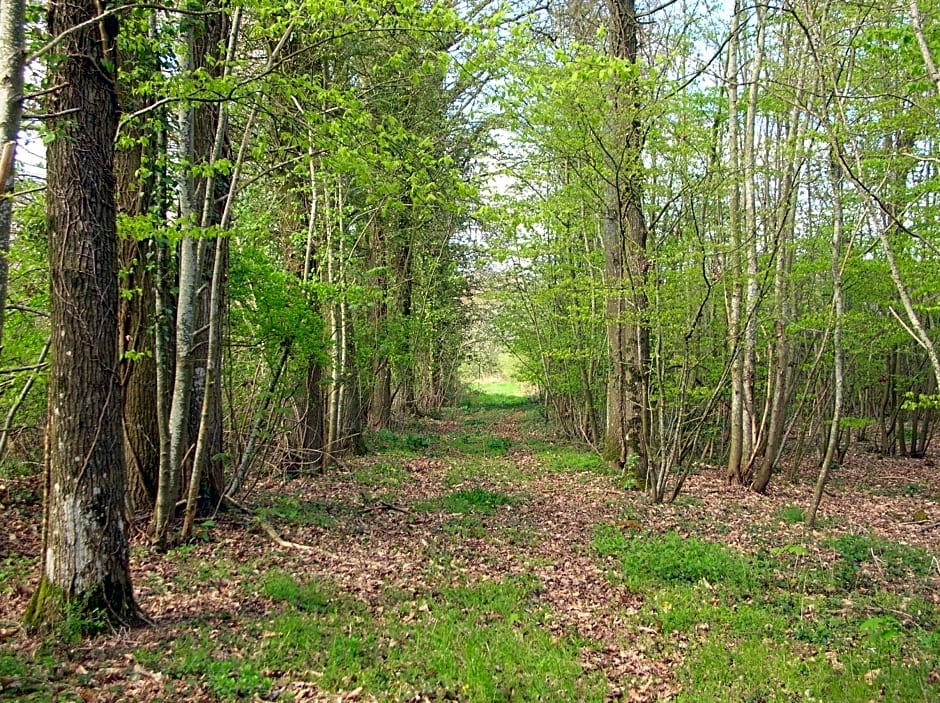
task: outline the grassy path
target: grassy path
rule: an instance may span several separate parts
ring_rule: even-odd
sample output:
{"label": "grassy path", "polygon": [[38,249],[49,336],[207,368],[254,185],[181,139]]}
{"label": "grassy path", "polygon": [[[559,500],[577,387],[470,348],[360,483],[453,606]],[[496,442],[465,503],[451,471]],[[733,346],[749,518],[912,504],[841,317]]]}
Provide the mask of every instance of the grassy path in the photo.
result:
{"label": "grassy path", "polygon": [[71,644],[67,627],[55,641],[29,638],[16,627],[36,566],[37,537],[29,528],[34,499],[3,507],[1,516],[21,531],[0,562],[0,700],[322,701],[798,701],[940,701],[940,577],[936,533],[922,530],[907,517],[921,511],[939,517],[937,479],[928,469],[892,484],[881,471],[869,485],[838,485],[826,504],[826,530],[805,536],[798,522],[809,488],[801,483],[781,487],[765,499],[724,485],[708,472],[694,476],[676,506],[652,506],[630,491],[589,452],[552,439],[533,408],[518,399],[480,395],[470,406],[373,439],[375,454],[350,461],[323,477],[268,477],[247,500],[282,541],[278,544],[253,520],[230,514],[201,527],[198,540],[164,555],[134,549],[134,572],[139,599],[154,626]]}

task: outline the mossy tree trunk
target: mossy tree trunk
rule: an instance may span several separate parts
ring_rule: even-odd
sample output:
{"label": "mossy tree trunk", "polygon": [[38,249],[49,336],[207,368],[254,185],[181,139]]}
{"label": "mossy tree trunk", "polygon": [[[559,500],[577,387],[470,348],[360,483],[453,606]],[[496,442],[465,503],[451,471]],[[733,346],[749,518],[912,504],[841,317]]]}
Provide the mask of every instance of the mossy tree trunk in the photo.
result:
{"label": "mossy tree trunk", "polygon": [[65,36],[48,68],[48,84],[59,87],[49,96],[53,141],[48,145],[47,215],[51,285],[52,361],[50,366],[41,579],[25,616],[28,627],[44,627],[71,616],[93,627],[136,623],[139,617],[132,590],[127,530],[124,513],[125,476],[121,421],[121,393],[118,380],[117,318],[118,288],[113,164],[117,113],[113,53],[114,26],[92,23],[80,29],[75,28],[99,15],[96,0],[52,0],[48,7],[48,25],[51,36]]}

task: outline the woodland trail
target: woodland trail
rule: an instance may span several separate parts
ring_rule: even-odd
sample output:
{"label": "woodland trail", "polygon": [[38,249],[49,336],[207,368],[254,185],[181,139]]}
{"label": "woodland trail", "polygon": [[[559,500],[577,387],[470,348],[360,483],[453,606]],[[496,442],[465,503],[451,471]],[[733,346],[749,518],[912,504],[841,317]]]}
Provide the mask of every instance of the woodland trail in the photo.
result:
{"label": "woodland trail", "polygon": [[[28,637],[16,626],[36,570],[38,502],[25,500],[4,507],[2,517],[15,528],[5,540],[0,618],[0,700],[178,701],[279,700],[305,701],[736,700],[759,684],[716,681],[711,697],[696,689],[710,673],[695,668],[699,653],[717,646],[724,653],[756,636],[772,652],[771,631],[785,642],[797,624],[757,620],[751,609],[774,609],[777,604],[755,603],[759,572],[789,587],[785,570],[838,563],[830,541],[804,539],[800,526],[782,516],[809,497],[807,483],[783,484],[767,498],[723,485],[716,473],[697,473],[676,505],[653,506],[629,490],[589,451],[552,438],[534,406],[503,397],[374,436],[374,454],[351,459],[322,476],[284,477],[274,470],[245,499],[262,520],[230,513],[201,524],[196,541],[160,555],[139,545],[132,555],[137,598],[154,625],[69,645]],[[916,595],[889,583],[915,562],[858,558],[870,588],[891,590],[935,609],[916,626],[927,633],[940,609],[940,573],[929,571],[940,555],[935,534],[905,519],[920,510],[937,517],[940,487],[930,466],[892,467],[903,474],[891,496],[868,485],[835,484],[822,516],[833,524],[830,537],[871,531],[886,543],[903,542],[927,561]],[[911,674],[926,693],[940,686],[940,664],[926,660]],[[638,581],[625,568],[638,553],[646,561],[640,570],[659,573],[664,582]],[[828,601],[803,585],[801,616]],[[680,543],[696,547],[665,568],[655,555],[668,554]],[[869,470],[864,474],[884,488],[892,475]],[[728,666],[719,661],[716,676],[728,675]],[[791,700],[773,693],[759,700]]]}

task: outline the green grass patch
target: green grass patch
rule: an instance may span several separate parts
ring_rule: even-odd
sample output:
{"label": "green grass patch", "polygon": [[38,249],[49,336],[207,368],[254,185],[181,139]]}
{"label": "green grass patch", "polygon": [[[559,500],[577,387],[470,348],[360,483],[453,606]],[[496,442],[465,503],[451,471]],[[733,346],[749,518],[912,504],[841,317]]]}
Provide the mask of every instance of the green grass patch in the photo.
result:
{"label": "green grass patch", "polygon": [[259,513],[265,518],[285,521],[296,525],[311,526],[326,528],[335,525],[336,521],[330,510],[337,510],[339,506],[334,506],[312,501],[303,501],[291,496],[280,496],[273,504],[260,508]]}
{"label": "green grass patch", "polygon": [[290,575],[283,572],[274,572],[267,576],[262,587],[262,593],[276,602],[286,602],[299,611],[321,613],[329,611],[336,599],[335,590],[324,583],[316,581],[300,582]]}
{"label": "green grass patch", "polygon": [[474,456],[506,456],[511,442],[506,438],[495,436],[484,431],[475,431],[477,432],[451,435],[440,445],[436,447],[434,453],[446,455],[456,453]]}
{"label": "green grass patch", "polygon": [[360,485],[372,488],[398,488],[411,480],[411,474],[399,464],[383,462],[357,468],[353,474],[353,480]]}
{"label": "green grass patch", "polygon": [[589,472],[607,475],[619,475],[619,473],[611,469],[601,456],[590,450],[571,447],[550,447],[537,450],[535,455],[547,469],[558,473],[579,472]]}
{"label": "green grass patch", "polygon": [[580,641],[552,633],[534,599],[541,586],[533,579],[514,579],[465,587],[445,587],[417,600],[405,593],[390,591],[381,614],[371,612],[322,580],[308,583],[279,572],[265,579],[263,591],[286,606],[284,612],[237,633],[202,627],[177,639],[172,646],[137,650],[134,658],[147,668],[155,669],[184,684],[205,686],[218,701],[235,701],[270,695],[275,678],[305,678],[315,671],[317,685],[327,692],[362,688],[364,697],[375,696],[383,700],[444,699],[478,703],[500,700],[529,701],[564,700],[603,701],[608,688],[602,673],[585,674],[579,661]]}
{"label": "green grass patch", "polygon": [[933,573],[934,563],[930,554],[925,550],[867,535],[849,534],[826,540],[826,544],[835,550],[841,558],[835,565],[833,577],[838,585],[851,589],[869,586],[876,575],[882,580],[895,581],[903,583],[925,577]]}
{"label": "green grass patch", "polygon": [[871,635],[859,630],[857,642],[848,642],[837,648],[810,648],[795,646],[768,636],[765,630],[735,637],[733,647],[720,627],[695,648],[680,672],[680,680],[686,688],[677,700],[690,702],[763,701],[813,701],[837,703],[853,703],[872,700],[893,701],[936,701],[940,688],[929,682],[931,667],[937,664],[924,658],[930,644],[922,639],[902,656],[900,648],[902,637],[893,623],[874,623],[870,625]]}
{"label": "green grass patch", "polygon": [[[940,609],[928,599],[884,590],[895,578],[906,578],[910,586],[924,585],[930,562],[928,553],[868,536],[848,535],[823,540],[840,556],[834,567],[815,563],[806,544],[785,545],[749,556],[728,547],[672,533],[664,535],[626,535],[614,525],[597,525],[591,545],[608,566],[614,561],[617,577],[644,595],[645,603],[638,617],[639,623],[664,634],[681,633],[684,644],[678,676],[683,688],[679,701],[831,701],[835,702],[940,700],[940,683],[937,679]],[[858,590],[859,573],[875,562],[881,571],[881,588],[872,581],[868,590]]]}
{"label": "green grass patch", "polygon": [[34,558],[21,555],[8,556],[0,560],[0,594],[7,594],[13,592],[17,584],[24,584],[29,582],[36,563]]}
{"label": "green grass patch", "polygon": [[396,456],[407,456],[424,455],[435,445],[434,439],[429,435],[419,431],[396,432],[386,429],[382,429],[369,436],[368,440],[373,451],[378,454],[388,454]]}
{"label": "green grass patch", "polygon": [[486,536],[486,530],[484,524],[478,517],[471,515],[463,515],[451,518],[444,523],[443,528],[445,534],[457,536],[464,539],[471,538],[482,538]]}
{"label": "green grass patch", "polygon": [[193,631],[181,635],[172,642],[156,648],[140,648],[134,652],[134,659],[145,668],[160,672],[178,681],[183,689],[199,686],[207,688],[216,700],[231,701],[243,700],[266,695],[273,684],[252,648],[259,639],[257,631],[222,631],[203,625]]}
{"label": "green grass patch", "polygon": [[782,508],[776,513],[776,519],[787,524],[799,524],[805,522],[805,515],[804,511],[800,506],[790,505]]}
{"label": "green grass patch", "polygon": [[484,459],[469,457],[452,457],[449,461],[449,467],[444,478],[445,485],[449,488],[457,488],[482,481],[510,486],[517,486],[528,481],[529,477],[518,467],[516,463],[504,457],[494,457]]}
{"label": "green grass patch", "polygon": [[702,581],[721,584],[739,589],[746,588],[752,583],[751,566],[748,559],[721,545],[691,537],[684,537],[674,532],[662,535],[628,537],[615,525],[597,525],[594,531],[593,546],[599,555],[613,557],[618,561],[621,573],[630,589],[639,590],[651,584],[695,583]]}
{"label": "green grass patch", "polygon": [[478,487],[457,490],[430,501],[416,505],[415,509],[419,511],[430,512],[440,511],[453,514],[463,514],[492,515],[500,506],[516,504],[517,499],[507,494]]}

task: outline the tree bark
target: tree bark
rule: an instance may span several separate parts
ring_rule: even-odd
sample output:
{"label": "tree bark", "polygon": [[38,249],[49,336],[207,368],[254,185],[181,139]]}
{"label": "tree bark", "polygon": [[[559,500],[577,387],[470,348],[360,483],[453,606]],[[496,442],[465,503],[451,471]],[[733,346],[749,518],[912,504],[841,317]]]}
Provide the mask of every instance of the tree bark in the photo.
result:
{"label": "tree bark", "polygon": [[80,617],[86,629],[140,622],[130,579],[128,538],[124,512],[125,479],[117,363],[117,248],[113,174],[117,105],[113,67],[113,37],[94,23],[80,30],[75,27],[99,15],[95,0],[53,0],[48,7],[48,30],[53,37],[66,34],[59,47],[59,58],[50,68],[49,84],[59,86],[49,100],[49,113],[58,116],[50,123],[55,137],[47,149],[47,212],[51,282],[52,359],[49,382],[49,403],[44,480],[45,488],[41,579],[26,612],[26,623],[32,627],[47,626],[69,615]]}
{"label": "tree bark", "polygon": [[[182,167],[177,182],[180,220],[185,229],[180,245],[178,294],[176,316],[175,358],[173,388],[165,437],[161,437],[161,442],[167,444],[167,450],[161,452],[158,492],[152,528],[154,541],[165,546],[169,538],[170,524],[175,514],[175,506],[180,494],[181,468],[188,440],[188,428],[194,364],[193,347],[197,269],[196,243],[189,229],[198,226],[194,178],[192,172],[195,151],[194,142],[194,108],[190,103],[182,102],[178,114],[178,150]],[[184,22],[177,50],[177,61],[182,74],[191,73],[194,69],[194,41],[192,25],[188,19]]]}

